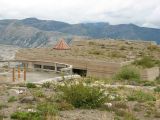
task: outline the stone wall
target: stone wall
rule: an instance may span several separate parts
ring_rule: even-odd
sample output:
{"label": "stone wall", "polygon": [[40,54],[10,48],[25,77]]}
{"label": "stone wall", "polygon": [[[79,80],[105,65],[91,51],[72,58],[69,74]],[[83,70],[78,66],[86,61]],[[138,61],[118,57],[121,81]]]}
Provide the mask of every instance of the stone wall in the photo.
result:
{"label": "stone wall", "polygon": [[159,78],[160,72],[159,67],[154,67],[152,68],[141,70],[141,77],[143,80],[147,80],[152,81],[156,79],[158,76]]}

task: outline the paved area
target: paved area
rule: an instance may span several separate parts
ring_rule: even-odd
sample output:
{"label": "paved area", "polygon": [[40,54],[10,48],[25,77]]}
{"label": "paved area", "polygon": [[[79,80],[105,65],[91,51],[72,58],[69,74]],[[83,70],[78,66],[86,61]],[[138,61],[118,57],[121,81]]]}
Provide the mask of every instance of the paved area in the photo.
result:
{"label": "paved area", "polygon": [[[58,74],[54,72],[46,72],[42,71],[44,72],[39,71],[35,71],[33,72],[27,72],[26,75],[26,82],[36,82],[41,81],[47,79],[53,78],[56,77],[61,76],[61,74]],[[9,83],[13,82],[12,79],[12,72],[1,72],[0,75],[0,83]],[[24,82],[24,80],[23,71],[20,76],[22,77],[19,79],[18,78],[18,74],[19,73],[15,72],[15,83]]]}

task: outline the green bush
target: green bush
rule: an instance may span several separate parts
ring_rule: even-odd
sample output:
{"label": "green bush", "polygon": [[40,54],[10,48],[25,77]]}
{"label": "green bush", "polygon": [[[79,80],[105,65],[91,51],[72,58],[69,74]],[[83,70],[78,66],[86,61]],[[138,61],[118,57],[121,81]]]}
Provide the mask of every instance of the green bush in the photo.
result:
{"label": "green bush", "polygon": [[156,92],[160,93],[160,86],[158,86],[153,90]]}
{"label": "green bush", "polygon": [[27,88],[36,88],[37,86],[35,84],[31,83],[27,83],[26,87],[27,85]]}
{"label": "green bush", "polygon": [[42,97],[41,98],[45,96],[43,92],[39,90],[35,92],[34,95],[34,96],[38,97]]}
{"label": "green bush", "polygon": [[37,105],[37,108],[44,117],[49,115],[54,116],[56,115],[58,111],[57,107],[54,103],[46,102],[45,103],[41,103]]}
{"label": "green bush", "polygon": [[93,87],[85,86],[81,83],[77,84],[76,84],[61,86],[60,89],[63,93],[63,99],[67,101],[69,103],[73,105],[74,107],[79,108],[95,108],[100,106],[105,102],[106,98],[104,94],[104,91],[100,90],[99,88]]}
{"label": "green bush", "polygon": [[154,95],[150,93],[148,93],[141,91],[133,91],[133,93],[128,96],[127,99],[130,101],[137,101],[141,102],[150,101],[155,101],[156,99]]}
{"label": "green bush", "polygon": [[140,79],[140,73],[138,69],[134,67],[128,66],[124,66],[126,67],[122,67],[118,73],[116,74],[115,79],[120,80],[137,81],[141,80]]}
{"label": "green bush", "polygon": [[42,84],[42,87],[45,88],[50,88],[51,87],[51,83],[50,82],[46,82]]}
{"label": "green bush", "polygon": [[24,120],[43,120],[42,115],[40,113],[36,112],[22,112],[18,111],[12,114],[11,115],[11,119]]}
{"label": "green bush", "polygon": [[156,63],[155,62],[151,57],[148,57],[144,56],[146,57],[141,58],[143,59],[137,60],[132,64],[134,64],[138,66],[142,66],[144,68],[150,68],[154,67]]}
{"label": "green bush", "polygon": [[160,60],[155,60],[155,64],[159,67],[160,67]]}
{"label": "green bush", "polygon": [[155,86],[156,84],[156,82],[154,81],[141,81],[140,83],[144,86]]}

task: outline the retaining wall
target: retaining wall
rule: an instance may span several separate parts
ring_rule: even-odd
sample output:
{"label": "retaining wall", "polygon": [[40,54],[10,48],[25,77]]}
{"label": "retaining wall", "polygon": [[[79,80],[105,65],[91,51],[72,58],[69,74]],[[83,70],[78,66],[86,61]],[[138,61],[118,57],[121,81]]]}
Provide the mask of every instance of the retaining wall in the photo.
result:
{"label": "retaining wall", "polygon": [[152,68],[141,70],[141,77],[143,80],[147,80],[152,81],[156,79],[158,76],[159,78],[160,72],[159,67],[154,67]]}

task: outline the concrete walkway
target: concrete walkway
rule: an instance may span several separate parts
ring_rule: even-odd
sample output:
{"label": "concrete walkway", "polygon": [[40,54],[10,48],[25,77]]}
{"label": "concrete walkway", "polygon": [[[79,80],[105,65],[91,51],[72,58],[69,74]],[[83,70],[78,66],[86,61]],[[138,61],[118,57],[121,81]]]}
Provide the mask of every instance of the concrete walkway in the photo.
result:
{"label": "concrete walkway", "polygon": [[42,81],[32,82],[33,83],[38,84],[42,84],[46,82],[59,82],[65,80],[74,79],[81,78],[81,76],[79,75],[67,75],[69,76],[57,77],[52,78],[41,80]]}

